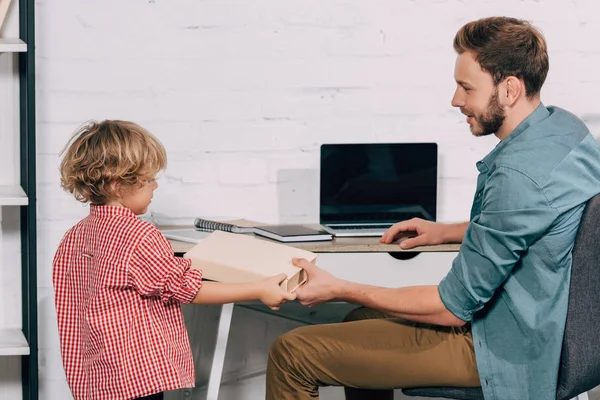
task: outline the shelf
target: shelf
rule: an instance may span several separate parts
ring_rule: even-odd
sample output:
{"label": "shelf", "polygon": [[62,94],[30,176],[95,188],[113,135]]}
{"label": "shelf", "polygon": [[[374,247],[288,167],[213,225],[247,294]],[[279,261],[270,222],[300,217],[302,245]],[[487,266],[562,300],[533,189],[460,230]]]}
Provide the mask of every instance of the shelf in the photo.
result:
{"label": "shelf", "polygon": [[0,206],[20,206],[28,204],[28,197],[20,186],[14,185],[0,185]]}
{"label": "shelf", "polygon": [[6,356],[29,355],[30,352],[28,344],[21,330],[17,329],[0,329],[0,356]]}
{"label": "shelf", "polygon": [[21,40],[16,38],[0,38],[0,53],[11,52],[27,52],[27,44]]}

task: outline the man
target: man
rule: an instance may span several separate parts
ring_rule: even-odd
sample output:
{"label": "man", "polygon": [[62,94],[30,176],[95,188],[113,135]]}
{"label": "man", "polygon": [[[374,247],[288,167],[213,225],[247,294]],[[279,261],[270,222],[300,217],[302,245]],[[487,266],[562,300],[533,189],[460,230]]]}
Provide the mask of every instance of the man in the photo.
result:
{"label": "man", "polygon": [[459,30],[454,40],[457,56],[455,71],[457,86],[451,105],[460,109],[475,136],[495,134],[501,142],[476,166],[480,172],[469,223],[445,225],[416,219],[395,224],[380,240],[390,244],[400,231],[415,230],[419,235],[402,243],[402,247],[458,242],[462,245],[449,273],[437,286],[406,287],[393,289],[369,286],[340,280],[304,260],[295,260],[296,265],[305,268],[309,276],[308,283],[297,291],[297,299],[309,306],[336,299],[366,306],[347,317],[353,322],[299,328],[280,337],[270,351],[267,372],[267,398],[273,400],[318,398],[318,387],[330,385],[347,386],[347,398],[392,399],[391,389],[419,386],[481,386],[486,399],[555,399],[559,361],[566,317],[573,243],[586,202],[600,191],[600,149],[584,124],[573,115],[557,107],[545,107],[540,101],[540,92],[549,68],[546,44],[540,32],[527,22],[511,18],[493,17],[470,22]]}

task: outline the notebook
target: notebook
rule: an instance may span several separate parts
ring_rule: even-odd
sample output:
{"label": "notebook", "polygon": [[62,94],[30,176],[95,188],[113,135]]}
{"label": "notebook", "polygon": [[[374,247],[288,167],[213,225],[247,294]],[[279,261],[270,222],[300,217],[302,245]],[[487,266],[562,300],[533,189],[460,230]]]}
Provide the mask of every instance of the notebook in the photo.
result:
{"label": "notebook", "polygon": [[322,144],[320,154],[320,223],[324,229],[335,236],[380,236],[395,223],[415,217],[436,221],[437,187],[437,167],[438,151],[436,143],[364,143],[362,144]]}
{"label": "notebook", "polygon": [[202,269],[203,278],[221,282],[248,282],[261,280],[268,277],[282,273],[286,274],[288,279],[281,284],[282,288],[290,292],[305,282],[307,278],[306,271],[292,264],[292,257],[304,258],[311,262],[316,259],[316,254],[308,251],[281,244],[263,240],[247,235],[240,235],[215,230],[183,256],[192,259],[192,268]]}
{"label": "notebook", "polygon": [[332,235],[326,231],[313,229],[303,225],[268,225],[255,228],[254,232],[255,234],[283,242],[295,242],[318,241],[323,241],[332,240]]}
{"label": "notebook", "polygon": [[244,219],[229,221],[217,221],[201,218],[195,218],[194,225],[198,230],[210,232],[217,230],[222,231],[233,233],[254,233],[254,226],[258,224]]}

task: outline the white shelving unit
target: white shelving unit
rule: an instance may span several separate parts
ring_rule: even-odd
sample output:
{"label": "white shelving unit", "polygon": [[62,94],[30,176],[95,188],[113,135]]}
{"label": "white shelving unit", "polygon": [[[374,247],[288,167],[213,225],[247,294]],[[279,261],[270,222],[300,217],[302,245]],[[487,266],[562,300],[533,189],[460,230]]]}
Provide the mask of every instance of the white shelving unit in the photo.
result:
{"label": "white shelving unit", "polygon": [[0,206],[21,206],[28,205],[28,198],[26,194],[22,188],[18,185],[0,185]]}
{"label": "white shelving unit", "polygon": [[27,52],[27,44],[20,39],[16,38],[0,38],[0,53],[4,53]]}
{"label": "white shelving unit", "polygon": [[29,345],[23,333],[20,329],[0,329],[0,356],[11,356],[30,355]]}
{"label": "white shelving unit", "polygon": [[37,331],[36,226],[35,133],[35,63],[34,0],[12,0],[7,17],[0,32],[0,400],[38,400],[38,344]]}
{"label": "white shelving unit", "polygon": [[[0,279],[18,272],[9,270],[13,265],[5,266],[1,262],[7,258],[3,253],[15,249],[7,249],[2,247],[3,233],[3,225],[2,216],[8,212],[15,212],[15,210],[8,210],[7,207],[27,206],[29,202],[28,196],[20,185],[14,182],[19,171],[19,158],[12,154],[10,148],[16,149],[20,148],[19,131],[19,125],[14,124],[5,124],[1,126],[0,138],[3,144],[0,149],[0,156],[4,161],[4,171],[0,172],[0,216]],[[0,320],[0,357],[30,355],[29,345],[22,330],[17,328],[4,328]],[[11,64],[18,53],[27,51],[27,44],[19,38],[0,38],[0,59],[4,66]],[[6,95],[6,102],[19,100],[19,96],[15,93],[18,89],[14,84],[13,80],[6,76],[3,80],[4,85],[9,87],[0,87],[0,91],[4,91]],[[9,299],[0,297],[0,303],[9,304]],[[17,103],[12,108],[14,112],[19,110]],[[4,74],[8,68],[5,67],[0,73]],[[19,121],[14,117],[13,121]]]}

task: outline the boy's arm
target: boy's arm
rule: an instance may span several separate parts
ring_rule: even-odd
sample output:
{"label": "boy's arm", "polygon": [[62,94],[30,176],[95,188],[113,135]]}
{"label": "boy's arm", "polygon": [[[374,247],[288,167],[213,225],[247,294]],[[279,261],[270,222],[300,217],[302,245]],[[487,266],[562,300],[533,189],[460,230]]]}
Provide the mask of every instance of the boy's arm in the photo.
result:
{"label": "boy's arm", "polygon": [[192,302],[194,304],[222,304],[255,300],[258,300],[262,295],[265,289],[261,286],[261,282],[237,283],[225,283],[219,282],[203,281],[202,288],[197,293]]}
{"label": "boy's arm", "polygon": [[159,231],[155,230],[147,235],[136,248],[132,255],[127,267],[127,272],[129,283],[142,297],[160,297],[163,302],[174,301],[181,303],[190,303],[194,298],[203,284],[202,279],[202,271],[191,269],[191,260],[175,256],[169,243]]}
{"label": "boy's arm", "polygon": [[287,278],[286,273],[267,278],[259,282],[245,283],[226,283],[202,281],[202,270],[191,268],[192,260],[175,257],[169,243],[160,232],[156,231],[151,233],[143,240],[134,253],[128,267],[129,284],[142,296],[159,296],[165,303],[172,300],[182,303],[209,304],[222,304],[254,300],[259,300],[276,311],[283,302],[294,300],[297,295],[284,291],[279,284]]}
{"label": "boy's arm", "polygon": [[195,304],[222,304],[255,300],[260,300],[272,309],[277,310],[283,302],[294,300],[296,297],[295,293],[289,293],[281,288],[280,284],[288,277],[283,273],[255,282],[234,283],[214,282],[208,282],[204,281],[202,287],[191,302]]}

